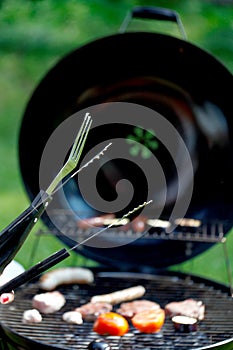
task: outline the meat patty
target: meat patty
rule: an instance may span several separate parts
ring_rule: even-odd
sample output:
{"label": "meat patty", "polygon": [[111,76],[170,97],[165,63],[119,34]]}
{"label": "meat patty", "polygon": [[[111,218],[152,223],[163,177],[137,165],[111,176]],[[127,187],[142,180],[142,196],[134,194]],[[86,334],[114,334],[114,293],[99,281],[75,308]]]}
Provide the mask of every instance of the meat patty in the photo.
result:
{"label": "meat patty", "polygon": [[93,321],[101,314],[108,312],[112,310],[112,305],[108,303],[104,302],[98,302],[94,303],[90,302],[90,303],[85,304],[75,309],[75,311],[80,312],[84,320],[85,319],[87,321]]}
{"label": "meat patty", "polygon": [[160,309],[160,305],[155,302],[147,300],[136,300],[134,301],[120,304],[120,308],[117,309],[117,313],[118,313],[127,318],[130,319],[136,315],[137,313],[148,310],[156,310]]}
{"label": "meat patty", "polygon": [[167,315],[171,317],[179,315],[191,317],[195,318],[199,320],[203,320],[204,318],[205,310],[205,306],[202,301],[197,301],[191,298],[185,300],[177,302],[171,302],[166,305],[165,306],[165,311]]}

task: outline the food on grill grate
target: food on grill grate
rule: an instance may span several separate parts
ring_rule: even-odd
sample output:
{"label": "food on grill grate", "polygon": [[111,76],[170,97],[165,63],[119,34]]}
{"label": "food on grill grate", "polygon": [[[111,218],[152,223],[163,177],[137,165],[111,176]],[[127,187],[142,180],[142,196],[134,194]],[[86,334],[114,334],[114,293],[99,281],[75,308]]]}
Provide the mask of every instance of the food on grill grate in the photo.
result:
{"label": "food on grill grate", "polygon": [[88,229],[92,226],[97,227],[99,227],[111,224],[115,218],[115,215],[113,214],[107,214],[105,215],[99,216],[87,218],[80,220],[77,223],[78,228],[83,229]]}
{"label": "food on grill grate", "polygon": [[22,319],[23,324],[24,323],[40,323],[42,321],[42,317],[40,313],[37,309],[31,309],[24,311]]}
{"label": "food on grill grate", "polygon": [[130,228],[135,232],[144,232],[146,228],[148,218],[140,215],[137,217],[131,222],[127,218],[121,219],[117,219],[114,214],[107,214],[105,215],[87,218],[78,221],[77,224],[78,228],[83,230],[90,229],[90,227],[98,227],[111,225],[116,226],[124,226],[122,230],[129,230]]}
{"label": "food on grill grate", "polygon": [[92,302],[85,304],[75,309],[75,311],[80,312],[84,320],[85,319],[87,321],[94,321],[99,315],[104,313],[109,312],[112,310],[112,305],[108,303],[104,302],[97,302],[93,303]]}
{"label": "food on grill grate", "polygon": [[[88,344],[94,340],[101,338],[111,346],[112,350],[134,350],[138,349],[171,350],[211,349],[220,342],[231,348],[233,341],[233,328],[232,298],[228,287],[194,276],[167,274],[152,275],[127,272],[102,271],[95,273],[95,283],[91,285],[80,285],[77,293],[77,285],[64,285],[59,289],[65,297],[67,302],[64,308],[53,314],[43,316],[42,323],[25,325],[21,322],[23,311],[29,309],[32,297],[40,291],[38,283],[31,283],[18,289],[16,299],[12,305],[0,305],[0,311],[1,331],[11,346],[13,338],[18,345],[17,349],[47,349],[81,350],[88,349]],[[182,300],[182,296],[195,296],[197,300],[202,300],[208,310],[203,321],[197,324],[198,328],[197,332],[192,332],[185,334],[175,331],[172,321],[167,317],[160,333],[144,334],[131,325],[129,332],[122,337],[97,335],[93,330],[93,322],[84,321],[82,325],[68,324],[62,319],[62,315],[65,311],[72,310],[83,303],[90,301],[91,296],[104,290],[109,292],[117,288],[122,289],[129,287],[129,282],[131,286],[140,284],[145,287],[148,300],[154,300],[160,304],[163,309],[167,301]],[[115,308],[121,307],[117,304]]]}
{"label": "food on grill grate", "polygon": [[58,291],[52,291],[54,292],[49,292],[38,294],[35,295],[32,300],[32,306],[42,313],[48,314],[53,313],[60,310],[65,304],[66,300],[62,293]]}
{"label": "food on grill grate", "polygon": [[145,231],[147,226],[146,223],[147,225],[147,219],[149,218],[140,215],[134,219],[131,224],[132,226],[133,231],[135,232],[139,232],[141,233]]}
{"label": "food on grill grate", "polygon": [[14,291],[10,292],[12,293],[4,293],[0,295],[0,303],[3,304],[8,304],[14,301]]}
{"label": "food on grill grate", "polygon": [[93,330],[99,334],[102,335],[122,336],[126,333],[127,333],[129,329],[129,325],[127,320],[122,316],[114,312],[110,312],[99,315],[95,322],[93,326]]}
{"label": "food on grill grate", "polygon": [[147,333],[154,333],[159,332],[163,325],[165,320],[165,312],[162,308],[155,310],[147,310],[137,313],[131,320],[134,327],[137,328],[140,332]]}
{"label": "food on grill grate", "polygon": [[82,314],[80,312],[76,311],[69,311],[65,312],[62,316],[62,319],[66,322],[70,324],[77,324],[79,325],[83,323]]}
{"label": "food on grill grate", "polygon": [[183,218],[181,219],[177,219],[173,222],[176,224],[180,226],[195,227],[200,227],[202,223],[201,221],[196,219]]}
{"label": "food on grill grate", "polygon": [[74,283],[83,284],[89,284],[93,282],[94,281],[94,277],[93,273],[90,269],[78,267],[65,267],[61,268],[58,268],[50,271],[41,276],[41,277],[39,281],[40,287],[44,290],[50,291],[53,290],[60,285],[67,284],[76,284]]}
{"label": "food on grill grate", "polygon": [[158,303],[148,300],[137,300],[129,302],[126,303],[122,303],[119,308],[115,311],[120,314],[126,318],[129,319],[136,315],[137,313],[148,310],[156,310],[160,309],[160,305]]}
{"label": "food on grill grate", "polygon": [[181,332],[187,333],[189,332],[193,332],[197,331],[197,320],[196,318],[185,316],[180,315],[172,317],[172,321],[174,325],[175,330]]}
{"label": "food on grill grate", "polygon": [[179,315],[191,317],[195,318],[198,320],[203,320],[205,315],[205,306],[202,301],[197,301],[191,298],[185,300],[176,302],[171,302],[166,305],[165,306],[165,310],[166,314],[172,318],[173,317]]}
{"label": "food on grill grate", "polygon": [[105,302],[109,303],[113,305],[128,301],[142,297],[145,293],[146,291],[144,287],[140,285],[136,286],[117,291],[108,294],[98,295],[92,297],[91,300],[92,303],[101,302]]}

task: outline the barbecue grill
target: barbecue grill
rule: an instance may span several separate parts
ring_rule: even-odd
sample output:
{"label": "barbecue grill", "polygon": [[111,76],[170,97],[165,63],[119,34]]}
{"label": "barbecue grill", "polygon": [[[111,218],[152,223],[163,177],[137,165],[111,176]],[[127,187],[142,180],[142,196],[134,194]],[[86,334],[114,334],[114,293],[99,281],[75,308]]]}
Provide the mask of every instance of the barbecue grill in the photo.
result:
{"label": "barbecue grill", "polygon": [[199,324],[197,333],[175,333],[171,320],[167,319],[160,333],[156,334],[142,334],[132,329],[124,337],[105,337],[106,341],[111,345],[112,349],[167,349],[172,350],[203,349],[232,349],[233,339],[232,321],[233,322],[232,299],[228,288],[200,278],[181,275],[167,275],[105,271],[95,271],[95,283],[91,285],[60,287],[59,291],[65,295],[67,302],[61,311],[55,314],[44,316],[42,323],[31,325],[22,324],[22,315],[25,310],[31,308],[31,298],[40,291],[36,282],[18,290],[15,302],[10,306],[4,306],[1,310],[1,323],[5,338],[6,338],[12,349],[87,349],[89,343],[100,337],[92,330],[93,322],[85,322],[81,325],[67,325],[62,319],[62,313],[73,309],[79,304],[83,304],[89,301],[94,294],[102,294],[104,289],[106,293],[140,284],[144,286],[147,290],[145,298],[158,301],[162,307],[172,300],[183,300],[190,297],[203,301],[207,308],[205,320]]}
{"label": "barbecue grill", "polygon": [[[19,152],[21,172],[30,199],[34,199],[39,190],[41,183],[46,182],[54,170],[49,167],[50,162],[43,152],[48,140],[59,125],[68,120],[79,120],[84,110],[94,115],[94,126],[90,132],[90,141],[84,149],[84,155],[109,139],[125,138],[134,132],[138,115],[150,119],[155,111],[162,115],[180,133],[189,153],[194,173],[193,193],[185,217],[199,223],[195,225],[184,224],[171,214],[176,201],[173,197],[173,186],[177,171],[174,166],[180,166],[179,157],[175,155],[173,160],[159,140],[156,156],[168,175],[165,181],[168,187],[168,196],[161,195],[159,206],[150,208],[145,213],[150,219],[159,216],[162,222],[169,222],[173,229],[169,230],[162,225],[154,225],[147,223],[144,232],[136,232],[130,225],[125,227],[114,227],[91,239],[84,245],[78,245],[75,251],[100,263],[100,267],[94,268],[94,284],[62,286],[58,288],[66,297],[67,303],[58,313],[44,316],[42,324],[28,325],[22,323],[22,313],[31,307],[31,298],[40,291],[37,279],[18,289],[16,299],[13,304],[1,306],[0,313],[3,349],[87,349],[89,343],[99,337],[92,329],[93,323],[85,322],[79,326],[65,324],[61,317],[63,313],[89,301],[92,296],[106,293],[140,284],[146,288],[145,298],[156,301],[163,307],[169,302],[192,298],[203,301],[206,307],[205,319],[199,323],[197,332],[179,333],[175,331],[171,320],[166,320],[161,332],[154,334],[143,334],[132,328],[124,337],[104,337],[114,350],[135,349],[161,349],[165,350],[212,349],[232,350],[233,346],[233,315],[231,281],[231,270],[228,271],[230,287],[197,276],[169,272],[168,267],[194,257],[219,241],[225,246],[228,233],[232,226],[232,182],[233,169],[231,99],[232,75],[224,66],[208,53],[187,42],[167,35],[143,32],[125,33],[126,22],[133,17],[172,20],[180,25],[182,35],[185,35],[178,15],[172,10],[143,7],[134,9],[124,22],[120,33],[85,45],[61,60],[44,78],[34,92],[26,108],[20,131]],[[49,231],[72,250],[77,242],[85,241],[99,230],[94,227],[83,229],[78,227],[79,220],[104,214],[96,203],[86,203],[79,188],[81,178],[76,176],[64,186],[64,191],[56,193],[47,211],[42,218]],[[117,159],[108,162],[111,176],[105,169],[98,174],[96,183],[102,194],[110,201],[114,199],[115,185],[120,178],[119,174],[134,184],[136,193],[127,207],[117,212],[117,218],[147,199],[147,190],[141,170],[134,166],[131,158],[129,162]],[[36,136],[30,132],[35,119],[40,119]],[[126,125],[123,120],[129,112],[136,118]],[[45,158],[46,178],[41,179],[39,174]],[[114,125],[107,122],[109,114],[116,116]],[[92,64],[92,60],[98,54],[98,69]],[[32,143],[38,145],[32,157],[30,151]],[[153,190],[156,198],[159,189],[157,182]],[[226,263],[230,270],[230,262],[225,248]],[[108,62],[115,69],[106,72]],[[119,58],[120,50],[124,50],[124,59]],[[148,159],[143,159],[143,166],[148,167]],[[122,119],[117,119],[119,114],[123,114]],[[175,185],[175,195],[179,189]],[[209,129],[208,122],[214,127]],[[31,173],[38,174],[32,178]],[[197,65],[198,71],[192,68]]]}

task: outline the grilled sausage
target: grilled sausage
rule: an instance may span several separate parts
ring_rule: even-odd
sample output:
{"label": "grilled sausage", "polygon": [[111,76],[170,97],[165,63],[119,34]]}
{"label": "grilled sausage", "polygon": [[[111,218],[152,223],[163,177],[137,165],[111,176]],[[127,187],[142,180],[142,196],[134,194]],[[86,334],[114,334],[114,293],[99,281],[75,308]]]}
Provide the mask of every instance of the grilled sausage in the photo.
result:
{"label": "grilled sausage", "polygon": [[59,285],[66,284],[72,284],[77,283],[84,284],[88,284],[93,282],[94,278],[92,271],[86,268],[76,267],[63,267],[65,268],[60,268],[52,270],[46,273],[40,278],[39,283],[40,287],[44,290],[50,291],[56,289]]}
{"label": "grilled sausage", "polygon": [[92,297],[91,300],[92,303],[101,302],[106,302],[112,304],[112,305],[127,301],[128,301],[142,297],[145,293],[146,291],[144,287],[140,285],[132,287],[123,290],[117,291],[107,294],[101,295],[97,295]]}

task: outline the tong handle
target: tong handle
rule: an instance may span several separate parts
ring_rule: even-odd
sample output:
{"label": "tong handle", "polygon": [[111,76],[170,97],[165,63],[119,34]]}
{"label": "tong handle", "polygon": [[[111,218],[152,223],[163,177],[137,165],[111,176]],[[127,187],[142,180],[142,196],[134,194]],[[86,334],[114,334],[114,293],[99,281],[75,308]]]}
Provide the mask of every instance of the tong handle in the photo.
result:
{"label": "tong handle", "polygon": [[21,214],[10,224],[2,231],[0,233],[0,273],[2,273],[5,267],[12,261],[24,242],[34,226],[45,210],[47,206],[52,199],[47,193],[41,190],[40,192],[28,208]]}
{"label": "tong handle", "polygon": [[64,248],[53,254],[47,258],[38,263],[29,269],[25,271],[2,286],[0,288],[0,295],[3,293],[8,293],[14,290],[25,283],[28,282],[39,275],[63,260],[70,256],[70,253]]}
{"label": "tong handle", "polygon": [[132,18],[141,19],[152,19],[156,20],[169,21],[177,23],[178,26],[182,36],[186,41],[187,37],[182,22],[178,13],[172,9],[164,8],[149,6],[136,6],[138,7],[134,7],[131,11],[126,17],[122,24],[120,29],[120,33],[124,33],[126,30]]}
{"label": "tong handle", "polygon": [[0,232],[0,243],[6,241],[12,234],[12,232],[16,232],[19,234],[18,232],[22,231],[22,228],[27,228],[27,225],[31,224],[32,226],[35,219],[38,219],[45,209],[48,203],[51,201],[52,197],[51,197],[44,191],[42,189],[27,209],[22,212],[17,218],[8,225],[5,229]]}

